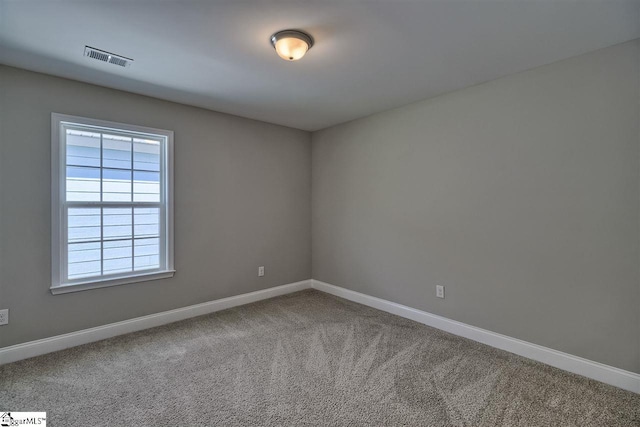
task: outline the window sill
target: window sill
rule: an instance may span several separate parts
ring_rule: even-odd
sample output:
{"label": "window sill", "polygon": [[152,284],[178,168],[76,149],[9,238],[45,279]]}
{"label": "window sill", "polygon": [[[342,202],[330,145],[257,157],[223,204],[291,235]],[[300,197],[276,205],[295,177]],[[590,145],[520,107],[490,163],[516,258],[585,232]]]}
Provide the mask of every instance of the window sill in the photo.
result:
{"label": "window sill", "polygon": [[163,271],[156,271],[146,274],[141,274],[133,276],[116,278],[103,280],[94,280],[83,282],[64,285],[51,286],[50,288],[52,295],[83,291],[87,290],[121,285],[133,283],[161,279],[174,277],[175,270],[165,270]]}

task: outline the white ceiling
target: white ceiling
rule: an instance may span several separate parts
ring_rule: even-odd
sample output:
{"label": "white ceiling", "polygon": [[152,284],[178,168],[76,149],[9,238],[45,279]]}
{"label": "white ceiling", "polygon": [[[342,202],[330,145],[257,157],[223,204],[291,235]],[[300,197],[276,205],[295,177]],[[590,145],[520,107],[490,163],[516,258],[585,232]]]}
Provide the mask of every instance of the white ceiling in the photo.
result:
{"label": "white ceiling", "polygon": [[[0,63],[307,130],[315,130],[579,54],[640,37],[640,0],[385,0],[292,0],[165,1],[135,0],[0,0]],[[289,27],[305,30],[315,38],[316,44],[300,62],[288,63],[279,58],[269,43],[270,34]],[[125,69],[83,57],[85,44],[135,59],[134,65]]]}

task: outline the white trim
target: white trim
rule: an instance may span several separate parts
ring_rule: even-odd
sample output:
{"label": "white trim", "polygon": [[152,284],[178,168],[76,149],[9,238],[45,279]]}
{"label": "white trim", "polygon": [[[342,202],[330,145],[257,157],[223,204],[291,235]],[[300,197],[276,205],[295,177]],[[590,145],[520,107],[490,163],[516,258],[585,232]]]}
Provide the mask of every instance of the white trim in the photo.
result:
{"label": "white trim", "polygon": [[133,283],[174,277],[175,270],[168,270],[166,271],[154,271],[150,273],[127,276],[118,278],[93,280],[66,285],[54,286],[50,287],[50,291],[54,295],[81,291],[106,287],[116,286]]}
{"label": "white trim", "polygon": [[194,305],[97,327],[7,347],[0,349],[0,365],[60,350],[174,322],[310,288],[324,292],[406,318],[500,349],[633,392],[640,393],[640,374],[631,372],[531,343],[469,325],[399,304],[315,280],[307,280],[298,282]]}
{"label": "white trim", "polygon": [[65,188],[61,184],[62,177],[61,168],[61,134],[60,121],[63,120],[63,116],[56,113],[52,113],[51,118],[51,217],[51,228],[52,232],[51,243],[51,284],[58,283],[62,274],[61,269],[61,255],[63,250],[62,239],[62,219],[60,209],[61,188]]}
{"label": "white trim", "polygon": [[104,127],[114,129],[115,131],[123,129],[129,132],[134,132],[144,134],[152,134],[168,136],[173,136],[173,131],[163,129],[137,125],[126,123],[102,120],[80,116],[71,115],[52,112],[52,119],[58,121],[75,123],[80,120],[83,125],[98,127]]}
{"label": "white trim", "polygon": [[203,303],[136,318],[52,337],[29,342],[8,347],[0,348],[0,365],[72,347],[154,327],[246,304],[302,290],[311,288],[311,280],[302,281]]}
{"label": "white trim", "polygon": [[396,303],[343,288],[316,280],[312,280],[312,288],[352,301],[390,313],[460,336],[546,364],[561,369],[633,392],[640,393],[640,374],[631,372],[521,340],[476,327]]}

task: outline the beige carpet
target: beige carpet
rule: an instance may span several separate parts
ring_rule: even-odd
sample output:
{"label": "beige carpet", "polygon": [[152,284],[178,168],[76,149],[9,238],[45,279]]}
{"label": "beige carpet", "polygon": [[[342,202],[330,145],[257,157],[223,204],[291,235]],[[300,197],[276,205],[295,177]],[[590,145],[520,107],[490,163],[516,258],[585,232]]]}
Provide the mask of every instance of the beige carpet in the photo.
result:
{"label": "beige carpet", "polygon": [[385,426],[632,426],[640,426],[640,396],[571,374],[400,318],[315,291],[309,290],[67,350],[0,367],[0,410],[23,411],[46,411],[50,426]]}

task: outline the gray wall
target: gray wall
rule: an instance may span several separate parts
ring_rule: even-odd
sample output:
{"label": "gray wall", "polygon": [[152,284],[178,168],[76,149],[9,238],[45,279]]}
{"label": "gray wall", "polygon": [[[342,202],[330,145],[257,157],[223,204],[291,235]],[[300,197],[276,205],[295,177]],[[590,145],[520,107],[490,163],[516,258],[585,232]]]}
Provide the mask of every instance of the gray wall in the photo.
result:
{"label": "gray wall", "polygon": [[[640,372],[640,233],[639,96],[639,40],[592,53],[314,133],[308,133],[100,87],[0,66],[0,308],[11,308],[11,324],[0,329],[1,347],[310,278],[321,280],[635,372]],[[175,188],[176,274],[175,278],[54,296],[50,294],[50,115],[51,111],[175,130]],[[446,285],[446,300],[435,299],[435,284]],[[266,277],[255,277],[258,265],[266,265]]]}
{"label": "gray wall", "polygon": [[[639,41],[635,41],[605,49],[314,133],[312,137],[312,253],[314,278],[494,331],[635,372],[640,372],[639,178]],[[446,300],[435,298],[435,284],[446,285]]]}
{"label": "gray wall", "polygon": [[[10,308],[10,325],[0,327],[0,347],[82,329],[310,278],[310,134],[305,132],[72,81],[0,66],[0,308]],[[175,130],[175,264],[177,272],[174,278],[53,296],[50,292],[50,112],[55,112]],[[266,266],[266,277],[257,278],[257,267]]]}

